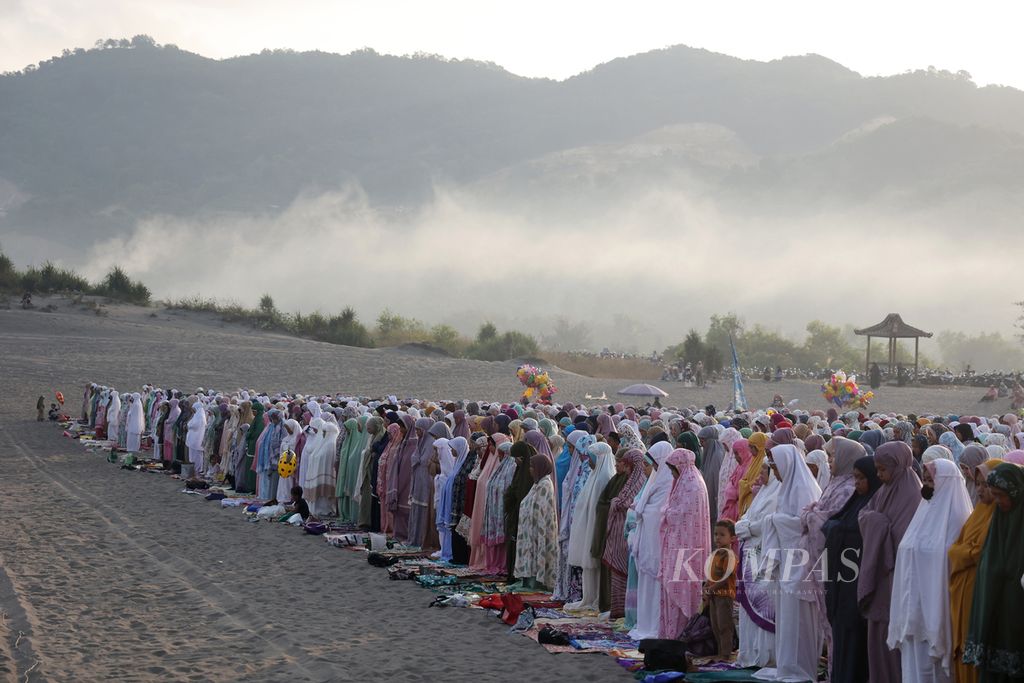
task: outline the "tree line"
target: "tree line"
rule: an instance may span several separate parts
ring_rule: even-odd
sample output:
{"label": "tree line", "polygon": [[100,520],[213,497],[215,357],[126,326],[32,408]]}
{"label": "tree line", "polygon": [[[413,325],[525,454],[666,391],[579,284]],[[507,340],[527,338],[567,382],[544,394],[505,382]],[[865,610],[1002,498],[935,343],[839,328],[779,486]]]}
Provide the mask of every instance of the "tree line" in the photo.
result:
{"label": "tree line", "polygon": [[400,315],[386,309],[379,314],[374,325],[370,328],[361,321],[353,308],[347,307],[337,314],[286,312],[279,311],[271,294],[264,294],[256,308],[248,308],[232,303],[224,304],[212,299],[193,297],[168,303],[167,308],[214,313],[227,322],[240,322],[259,329],[275,331],[324,342],[366,348],[399,346],[405,344],[426,344],[455,357],[489,361],[499,361],[537,356],[540,351],[534,336],[515,330],[501,331],[489,321],[482,324],[474,338],[467,337],[450,325],[443,324],[429,325],[417,319]]}
{"label": "tree line", "polygon": [[140,281],[131,279],[123,269],[118,266],[113,267],[99,283],[93,283],[73,270],[60,267],[48,261],[41,266],[30,266],[24,270],[17,268],[11,259],[0,250],[0,293],[5,295],[26,293],[35,294],[78,293],[106,297],[110,299],[141,305],[149,305],[151,298],[151,291]]}
{"label": "tree line", "polygon": [[[734,343],[741,366],[745,368],[777,367],[806,369],[844,369],[856,371],[864,367],[866,346],[853,343],[852,325],[843,328],[815,320],[806,324],[807,335],[802,344],[759,324],[748,326],[743,319],[733,313],[712,316],[705,334],[692,328],[683,341],[666,349],[663,356],[666,361],[696,364],[701,361],[708,372],[718,372],[731,365],[732,355],[730,340]],[[897,359],[901,362],[913,363],[913,348],[898,344]],[[887,358],[886,342],[872,343],[872,357],[878,359]],[[931,360],[922,355],[922,365],[931,364]]]}

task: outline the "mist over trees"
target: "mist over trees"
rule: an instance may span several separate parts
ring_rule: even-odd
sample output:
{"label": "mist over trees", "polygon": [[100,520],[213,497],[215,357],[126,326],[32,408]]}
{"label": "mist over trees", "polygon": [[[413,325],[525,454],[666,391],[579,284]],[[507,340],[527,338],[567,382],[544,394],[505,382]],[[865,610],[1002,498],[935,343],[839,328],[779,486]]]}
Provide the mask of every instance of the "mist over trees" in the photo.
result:
{"label": "mist over trees", "polygon": [[[221,211],[272,212],[305,194],[356,182],[375,204],[402,207],[429,201],[437,180],[463,184],[492,178],[528,183],[536,172],[520,165],[562,150],[621,143],[666,127],[693,124],[709,125],[692,141],[624,170],[639,181],[668,167],[682,169],[748,201],[795,199],[820,194],[839,202],[857,201],[902,187],[901,202],[924,202],[942,192],[1016,188],[1024,166],[1024,93],[1011,88],[975,86],[967,74],[932,69],[883,78],[865,78],[817,54],[758,63],[682,46],[617,59],[561,82],[518,77],[493,64],[420,55],[398,58],[366,49],[346,55],[278,50],[218,61],[141,36],[103,40],[0,78],[0,226],[33,226],[45,236],[92,239],[128,229],[140,215]],[[734,136],[735,155],[723,161],[724,131]]]}
{"label": "mist over trees", "polygon": [[[421,340],[454,353],[490,356],[532,348],[507,332],[521,329],[541,349],[562,352],[611,349],[646,355],[672,344],[673,355],[714,367],[730,363],[730,331],[744,365],[862,365],[863,347],[842,317],[813,322],[792,304],[779,313],[751,286],[725,304],[746,317],[707,314],[721,309],[705,291],[721,292],[742,280],[749,264],[718,260],[710,247],[793,260],[799,267],[770,270],[776,301],[805,299],[802,311],[823,311],[820,291],[837,300],[880,298],[873,266],[879,253],[904,253],[907,272],[971,229],[1016,245],[1024,188],[1024,93],[1011,87],[976,87],[968,74],[931,68],[888,77],[864,77],[816,54],[757,63],[680,45],[614,60],[563,81],[519,77],[494,64],[424,55],[396,57],[365,49],[347,55],[279,50],[222,60],[209,59],[144,36],[105,39],[0,78],[0,237],[17,258],[56,279],[61,269],[79,270],[98,282],[115,267],[163,297],[244,295],[228,288],[271,266],[281,278],[319,280],[341,270],[357,281],[391,245],[414,243],[429,257],[401,276],[406,294],[398,302],[354,292],[340,315],[308,312],[326,301],[284,290],[273,294],[285,310],[303,307],[288,323],[307,334],[320,324],[328,337],[357,345]],[[488,305],[420,322],[438,275],[428,268],[451,255],[457,241],[473,241],[501,261],[521,264],[513,299],[491,274],[457,284]],[[987,297],[989,309],[974,308],[973,332],[936,338],[928,347],[930,362],[949,366],[1021,363],[1010,337],[977,332],[1002,304]],[[277,258],[283,243],[296,252],[337,248],[337,263]],[[938,330],[940,295],[907,303]],[[574,293],[582,283],[593,283],[602,306],[595,317]],[[478,338],[482,320],[502,328],[495,337]],[[238,308],[272,319],[252,297]],[[341,189],[356,201],[320,201]],[[361,253],[368,234],[385,246]],[[847,252],[844,265],[829,262],[836,250]],[[243,266],[230,256],[248,246]],[[464,279],[482,269],[456,269]],[[906,290],[907,279],[884,286]],[[188,281],[188,291],[165,288]]]}
{"label": "mist over trees", "polygon": [[121,268],[116,266],[109,270],[100,282],[92,282],[75,271],[47,261],[40,266],[31,266],[20,270],[4,252],[0,249],[0,297],[25,294],[84,294],[101,296],[120,301],[141,305],[148,305],[151,298],[150,290],[141,282],[134,280]]}

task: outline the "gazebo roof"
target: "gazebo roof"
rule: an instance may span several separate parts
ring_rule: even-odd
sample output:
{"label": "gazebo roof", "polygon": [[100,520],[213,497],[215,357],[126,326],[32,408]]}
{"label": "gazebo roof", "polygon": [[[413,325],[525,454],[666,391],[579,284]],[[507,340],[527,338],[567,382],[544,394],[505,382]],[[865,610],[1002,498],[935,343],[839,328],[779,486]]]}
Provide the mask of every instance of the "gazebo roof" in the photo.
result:
{"label": "gazebo roof", "polygon": [[853,330],[856,335],[886,338],[913,338],[922,337],[931,338],[933,334],[911,326],[905,323],[899,314],[889,313],[883,321],[877,324],[866,328]]}

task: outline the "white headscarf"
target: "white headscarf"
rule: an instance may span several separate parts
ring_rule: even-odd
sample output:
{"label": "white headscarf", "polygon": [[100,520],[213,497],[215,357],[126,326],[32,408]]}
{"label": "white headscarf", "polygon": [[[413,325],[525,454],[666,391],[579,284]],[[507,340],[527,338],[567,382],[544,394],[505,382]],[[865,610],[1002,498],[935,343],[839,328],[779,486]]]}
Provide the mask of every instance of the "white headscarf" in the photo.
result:
{"label": "white headscarf", "polygon": [[[303,448],[303,456],[300,462],[300,467],[311,460],[311,457],[324,441],[324,429],[325,423],[323,419],[316,417],[310,420],[309,427],[316,433],[307,435],[307,439]],[[306,474],[306,469],[302,466],[303,474]]]}
{"label": "white headscarf", "polygon": [[586,568],[600,567],[600,559],[592,556],[591,549],[596,521],[597,503],[609,480],[615,475],[614,456],[610,446],[604,442],[598,442],[589,447],[587,455],[594,458],[593,469],[578,497],[574,508],[569,540],[568,555],[570,565]]}
{"label": "white headscarf", "polygon": [[983,443],[986,448],[993,445],[996,446],[1009,447],[1009,440],[1005,435],[998,433],[994,433],[986,436]]}
{"label": "white headscarf", "polygon": [[284,429],[282,433],[281,446],[281,454],[289,450],[294,451],[300,437],[302,429],[298,421],[291,418],[283,420]]}
{"label": "white headscarf", "polygon": [[831,472],[828,462],[828,458],[824,451],[819,449],[811,451],[807,456],[805,460],[807,464],[814,464],[818,467],[817,482],[819,487],[823,492],[831,479]]}
{"label": "white headscarf", "polygon": [[940,660],[945,671],[949,673],[952,648],[950,607],[948,550],[959,534],[972,509],[961,470],[951,459],[938,459],[926,466],[934,472],[934,493],[931,499],[921,501],[898,547],[894,573],[887,644],[891,650],[899,647],[910,639],[929,642],[929,655]]}
{"label": "white headscarf", "polygon": [[435,501],[435,510],[440,506],[443,493],[449,477],[453,474],[455,462],[451,441],[444,437],[433,440],[433,448],[436,450],[440,467],[440,473],[435,476],[433,481]]}
{"label": "white headscarf", "polygon": [[126,423],[126,433],[141,434],[145,428],[144,406],[140,394],[136,392],[131,395],[131,402]]}
{"label": "white headscarf", "polygon": [[648,452],[649,457],[658,464],[658,468],[649,479],[634,506],[638,524],[630,537],[630,550],[636,559],[637,569],[652,577],[657,577],[660,571],[660,552],[661,546],[660,529],[664,507],[670,493],[674,480],[672,473],[664,463],[674,449],[668,442],[662,441],[653,445]]}
{"label": "white headscarf", "polygon": [[334,463],[336,456],[336,447],[340,432],[340,427],[336,419],[333,415],[327,415],[324,421],[322,442],[320,447],[321,455],[329,462]]}
{"label": "white headscarf", "polygon": [[444,438],[439,438],[434,441],[433,446],[438,454],[440,469],[440,474],[438,475],[446,478],[452,474],[455,462],[451,440]]}
{"label": "white headscarf", "polygon": [[[790,549],[803,547],[803,523],[799,515],[809,505],[820,498],[821,490],[796,446],[784,444],[773,447],[770,453],[782,479],[777,498],[776,510],[765,519],[763,547],[765,551],[779,550],[779,562],[785,557],[785,552]],[[801,590],[804,578],[811,566],[808,562],[803,567],[779,577],[780,587],[788,592],[797,593],[806,600],[815,601],[817,596],[811,591]]]}
{"label": "white headscarf", "polygon": [[799,451],[795,446],[784,444],[772,447],[770,453],[781,476],[781,486],[778,496],[777,513],[797,516],[809,504],[820,497],[821,490]]}
{"label": "white headscarf", "polygon": [[116,390],[112,392],[110,403],[107,412],[108,430],[108,432],[113,431],[116,438],[121,409],[121,401],[118,393]]}
{"label": "white headscarf", "polygon": [[1008,452],[1007,449],[1002,446],[993,444],[994,445],[984,446],[989,455],[989,458],[1003,458],[1006,454]]}
{"label": "white headscarf", "polygon": [[207,423],[206,411],[201,400],[197,397],[193,403],[193,414],[189,420],[187,426],[186,447],[196,450],[202,450]]}
{"label": "white headscarf", "polygon": [[922,453],[922,464],[927,464],[940,459],[953,461],[953,454],[947,447],[940,445],[931,445]]}
{"label": "white headscarf", "polygon": [[763,539],[764,525],[766,518],[776,511],[781,482],[775,477],[774,473],[769,470],[767,482],[755,495],[748,509],[737,522],[735,526],[738,537],[744,542],[745,550],[761,547]]}

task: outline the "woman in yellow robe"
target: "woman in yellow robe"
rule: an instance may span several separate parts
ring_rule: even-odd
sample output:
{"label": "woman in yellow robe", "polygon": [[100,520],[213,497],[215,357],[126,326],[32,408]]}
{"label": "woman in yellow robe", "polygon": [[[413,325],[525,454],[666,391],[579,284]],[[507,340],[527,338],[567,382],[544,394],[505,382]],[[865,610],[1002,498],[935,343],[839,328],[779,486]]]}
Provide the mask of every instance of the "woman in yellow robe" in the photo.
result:
{"label": "woman in yellow robe", "polygon": [[970,617],[976,574],[994,510],[993,499],[986,482],[989,472],[1004,461],[991,458],[975,468],[977,503],[972,513],[965,523],[958,538],[948,551],[951,572],[950,587],[954,675],[956,683],[976,683],[978,679],[978,668],[961,662]]}
{"label": "woman in yellow robe", "polygon": [[760,476],[766,453],[766,445],[768,441],[768,435],[762,432],[754,432],[747,439],[753,454],[746,472],[739,482],[738,493],[738,504],[739,518],[744,515],[754,498],[754,487]]}

